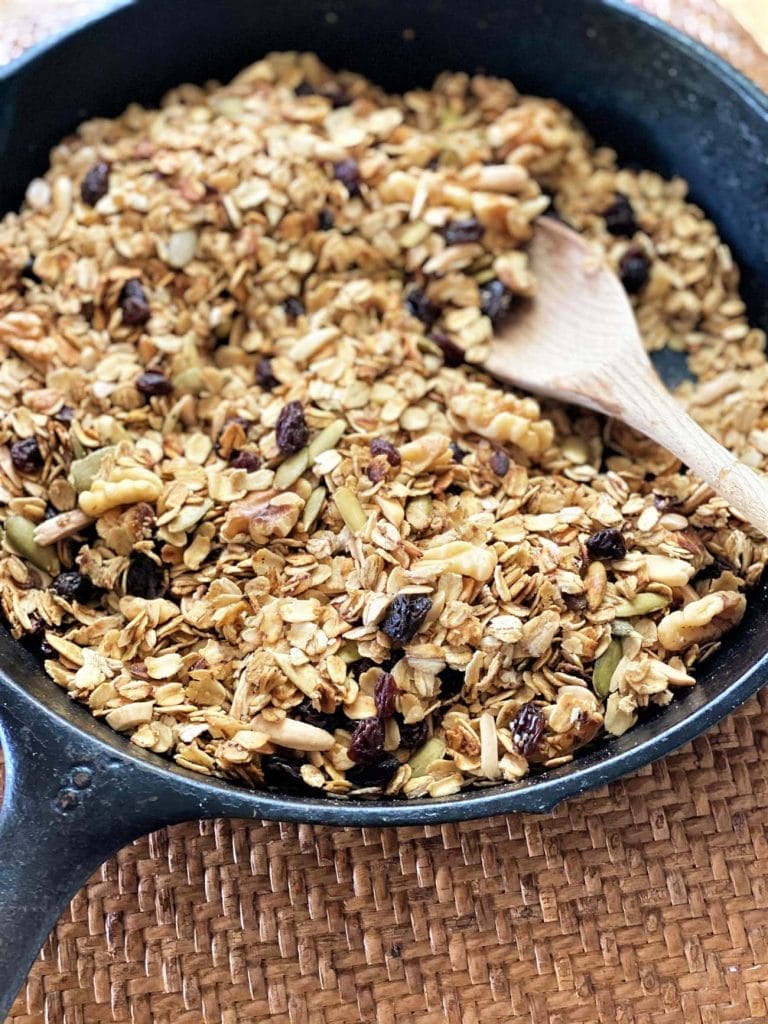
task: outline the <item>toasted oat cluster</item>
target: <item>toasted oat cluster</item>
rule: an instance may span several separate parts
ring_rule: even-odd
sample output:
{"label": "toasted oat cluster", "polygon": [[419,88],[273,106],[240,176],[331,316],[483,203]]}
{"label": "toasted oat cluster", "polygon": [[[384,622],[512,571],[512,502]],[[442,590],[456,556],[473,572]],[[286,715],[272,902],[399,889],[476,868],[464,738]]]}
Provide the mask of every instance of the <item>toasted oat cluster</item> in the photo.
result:
{"label": "toasted oat cluster", "polygon": [[596,147],[567,110],[554,101],[520,96],[506,80],[445,73],[432,88],[390,97],[356,74],[332,74],[311,55],[276,54],[248,68],[227,86],[180,87],[155,111],[132,106],[118,120],[90,120],[53,151],[49,173],[29,185],[22,211],[0,223],[0,498],[4,535],[0,560],[0,598],[13,633],[40,654],[52,679],[137,745],[168,756],[187,769],[290,792],[443,796],[565,762],[602,731],[621,735],[650,704],[665,705],[745,611],[745,595],[768,561],[768,544],[666,452],[617,423],[502,388],[479,370],[496,321],[536,290],[524,253],[534,220],[550,208],[601,245],[634,301],[647,347],[683,350],[700,382],[681,391],[694,416],[748,463],[760,468],[768,455],[768,374],[762,333],[747,324],[731,254],[680,182],[618,168],[614,152]]}

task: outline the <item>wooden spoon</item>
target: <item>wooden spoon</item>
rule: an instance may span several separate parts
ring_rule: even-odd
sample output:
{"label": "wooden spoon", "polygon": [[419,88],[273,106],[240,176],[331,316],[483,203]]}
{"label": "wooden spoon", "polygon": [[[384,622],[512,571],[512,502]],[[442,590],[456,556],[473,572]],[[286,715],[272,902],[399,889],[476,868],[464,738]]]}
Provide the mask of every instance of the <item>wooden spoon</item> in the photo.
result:
{"label": "wooden spoon", "polygon": [[632,308],[622,284],[593,247],[574,231],[550,217],[537,221],[529,251],[538,286],[535,300],[500,325],[484,367],[494,376],[524,389],[589,408],[624,421],[671,452],[723,497],[742,518],[768,536],[768,480],[757,474],[716,441],[690,417],[668,391],[653,368],[644,350]]}

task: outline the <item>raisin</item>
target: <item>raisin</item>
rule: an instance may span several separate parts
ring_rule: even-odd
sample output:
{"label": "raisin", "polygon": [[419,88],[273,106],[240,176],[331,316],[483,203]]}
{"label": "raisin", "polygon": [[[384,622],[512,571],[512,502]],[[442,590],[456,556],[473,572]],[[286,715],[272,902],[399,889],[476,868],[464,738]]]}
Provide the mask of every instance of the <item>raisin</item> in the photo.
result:
{"label": "raisin", "polygon": [[584,611],[587,606],[586,596],[583,594],[563,594],[563,602],[568,610],[578,613]]}
{"label": "raisin", "polygon": [[64,404],[53,417],[56,421],[68,426],[74,421],[74,412],[72,408]]}
{"label": "raisin", "polygon": [[542,713],[533,703],[526,703],[518,711],[510,726],[510,730],[513,742],[521,755],[529,757],[538,749],[544,729],[545,721]]}
{"label": "raisin", "polygon": [[619,277],[627,293],[633,295],[638,293],[644,288],[648,281],[650,273],[650,261],[644,250],[636,246],[627,250],[619,263]]}
{"label": "raisin", "polygon": [[699,582],[717,578],[725,572],[737,573],[733,565],[718,555],[713,555],[713,562],[699,570],[691,581],[693,585]]}
{"label": "raisin", "polygon": [[371,454],[375,456],[384,455],[391,466],[396,467],[401,464],[401,457],[398,451],[390,441],[383,437],[373,439],[370,443],[370,448]]}
{"label": "raisin", "polygon": [[506,475],[510,467],[510,460],[504,451],[497,450],[492,454],[490,461],[490,466],[494,473],[502,477]]}
{"label": "raisin", "polygon": [[614,201],[603,213],[606,228],[613,236],[632,237],[638,229],[633,208],[627,196],[622,193],[616,193]]}
{"label": "raisin", "polygon": [[36,438],[32,437],[13,442],[10,449],[11,458],[14,468],[21,472],[30,474],[39,470],[43,464],[43,457]]}
{"label": "raisin", "polygon": [[499,279],[492,279],[480,288],[481,306],[481,312],[494,323],[509,314],[513,295]]}
{"label": "raisin", "polygon": [[403,722],[398,722],[401,744],[404,748],[412,750],[422,745],[425,741],[428,735],[428,727],[426,719],[415,723],[407,724]]}
{"label": "raisin", "polygon": [[485,228],[474,216],[466,219],[451,221],[439,229],[448,246],[476,242],[483,238]]}
{"label": "raisin", "polygon": [[136,387],[139,392],[148,397],[169,395],[173,390],[173,384],[162,372],[154,370],[149,370],[142,373],[136,380]]}
{"label": "raisin", "polygon": [[349,746],[348,755],[356,764],[369,765],[382,760],[385,756],[384,746],[385,730],[383,721],[376,717],[359,720],[355,729]]}
{"label": "raisin", "polygon": [[327,90],[323,90],[323,94],[329,99],[333,108],[337,109],[348,106],[352,103],[352,99],[347,92],[338,86]]}
{"label": "raisin", "polygon": [[304,78],[294,89],[294,94],[298,97],[316,95],[316,91],[313,85]]}
{"label": "raisin", "polygon": [[88,205],[93,206],[108,192],[110,167],[104,162],[96,162],[86,173],[81,184],[81,200]]}
{"label": "raisin", "polygon": [[458,695],[463,689],[465,682],[465,671],[447,667],[439,674],[440,684],[440,697],[444,700],[450,699]]}
{"label": "raisin", "polygon": [[360,764],[347,771],[346,779],[359,789],[373,787],[384,789],[388,786],[400,766],[398,759],[393,755],[385,755],[382,759],[372,764]]}
{"label": "raisin", "polygon": [[378,483],[386,477],[386,467],[378,462],[372,462],[366,469],[366,474],[373,484]]}
{"label": "raisin", "polygon": [[414,286],[406,295],[404,299],[404,306],[409,313],[424,324],[428,328],[432,327],[440,315],[441,307],[430,300],[422,288]]}
{"label": "raisin", "polygon": [[676,506],[680,502],[675,497],[658,493],[654,493],[653,497],[654,507],[661,512],[665,512]]}
{"label": "raisin", "polygon": [[37,658],[41,660],[45,660],[56,656],[56,652],[45,637],[46,627],[41,618],[34,612],[29,615],[31,630],[21,636],[20,641],[23,647]]}
{"label": "raisin", "polygon": [[468,452],[462,448],[456,441],[452,441],[450,446],[452,451],[454,462],[462,463]]}
{"label": "raisin", "polygon": [[586,541],[587,550],[592,558],[610,560],[623,558],[626,553],[626,543],[620,531],[614,528],[608,528],[592,534]]}
{"label": "raisin", "polygon": [[261,757],[261,765],[265,786],[289,793],[304,795],[310,794],[319,795],[304,782],[301,776],[300,771],[303,761],[278,755]]}
{"label": "raisin", "polygon": [[412,640],[422,625],[432,606],[432,601],[429,596],[420,594],[398,594],[394,599],[380,627],[394,645],[404,646]]}
{"label": "raisin", "polygon": [[309,432],[305,419],[303,407],[299,401],[292,401],[283,406],[278,417],[276,425],[276,438],[278,447],[283,454],[290,455],[298,451],[306,445],[309,437]]}
{"label": "raisin", "polygon": [[123,323],[129,326],[142,326],[150,319],[151,311],[143,286],[138,278],[134,278],[125,282],[121,290],[119,298],[119,304],[121,308]]}
{"label": "raisin", "polygon": [[374,698],[378,717],[385,719],[392,717],[395,711],[396,700],[398,693],[398,687],[392,674],[388,672],[382,672],[375,685]]}
{"label": "raisin", "polygon": [[361,178],[359,166],[356,160],[350,158],[346,158],[333,164],[334,178],[341,182],[346,188],[350,197],[360,195],[360,190]]}
{"label": "raisin", "polygon": [[464,352],[445,332],[435,329],[427,336],[436,343],[441,350],[445,364],[450,367],[456,367],[464,364]]}
{"label": "raisin", "polygon": [[332,733],[338,727],[338,717],[336,713],[327,714],[316,709],[309,698],[304,698],[299,705],[296,706],[289,712],[290,718],[325,730]]}
{"label": "raisin", "polygon": [[306,313],[304,305],[300,299],[294,296],[289,296],[282,303],[286,315],[291,318],[296,318]]}
{"label": "raisin", "polygon": [[145,553],[135,551],[130,554],[128,571],[126,577],[126,593],[150,600],[162,597],[166,591],[164,568]]}
{"label": "raisin", "polygon": [[76,600],[81,603],[88,601],[94,596],[94,590],[91,580],[76,570],[61,572],[52,582],[50,588],[55,594],[69,601]]}
{"label": "raisin", "polygon": [[335,226],[335,219],[332,211],[324,208],[320,210],[317,216],[317,229],[323,231],[329,231]]}
{"label": "raisin", "polygon": [[261,459],[256,452],[249,450],[243,450],[237,453],[231,453],[236,456],[232,460],[230,464],[233,468],[240,469],[244,469],[248,472],[252,472],[260,468],[261,464]]}
{"label": "raisin", "polygon": [[35,256],[30,255],[20,273],[20,277],[24,280],[37,284],[42,283],[42,280],[36,272],[34,268],[35,262]]}
{"label": "raisin", "polygon": [[256,381],[259,386],[264,389],[270,391],[279,384],[272,371],[272,367],[271,360],[265,357],[259,359],[256,368]]}
{"label": "raisin", "polygon": [[359,679],[362,674],[371,669],[379,667],[372,659],[366,657],[362,657],[351,663],[348,667],[349,671],[355,679]]}

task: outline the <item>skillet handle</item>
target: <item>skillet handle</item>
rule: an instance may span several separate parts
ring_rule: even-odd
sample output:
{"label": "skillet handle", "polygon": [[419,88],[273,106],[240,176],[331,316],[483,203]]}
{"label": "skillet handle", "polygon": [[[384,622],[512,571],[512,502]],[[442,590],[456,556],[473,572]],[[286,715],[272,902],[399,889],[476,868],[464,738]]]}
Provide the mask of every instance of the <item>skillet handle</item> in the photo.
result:
{"label": "skillet handle", "polygon": [[[62,727],[41,705],[37,714],[15,717],[15,702],[10,695],[0,703],[0,731],[5,757],[5,790],[0,815],[0,1022],[4,1019],[33,961],[69,900],[103,861],[133,839],[166,823],[154,808],[158,801],[144,776],[131,763],[105,752],[78,730]],[[34,723],[33,729],[22,722],[22,717]]]}

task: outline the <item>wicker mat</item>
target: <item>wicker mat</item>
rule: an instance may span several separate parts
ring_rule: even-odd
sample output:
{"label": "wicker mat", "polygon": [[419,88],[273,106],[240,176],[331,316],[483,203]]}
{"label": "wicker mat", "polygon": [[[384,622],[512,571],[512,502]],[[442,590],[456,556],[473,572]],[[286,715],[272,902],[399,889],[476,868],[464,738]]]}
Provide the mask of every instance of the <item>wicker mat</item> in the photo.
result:
{"label": "wicker mat", "polygon": [[[766,690],[718,728],[665,761],[609,788],[589,794],[543,817],[517,816],[439,827],[361,831],[234,821],[187,823],[139,840],[103,866],[72,903],[48,941],[7,1024],[235,1024],[268,1021],[272,1024],[621,1024],[711,1024],[768,1021],[768,694]],[[643,0],[642,4],[693,32],[768,86],[768,60],[733,19],[709,0]],[[0,61],[93,2],[0,0]]]}

